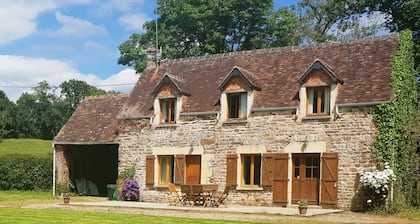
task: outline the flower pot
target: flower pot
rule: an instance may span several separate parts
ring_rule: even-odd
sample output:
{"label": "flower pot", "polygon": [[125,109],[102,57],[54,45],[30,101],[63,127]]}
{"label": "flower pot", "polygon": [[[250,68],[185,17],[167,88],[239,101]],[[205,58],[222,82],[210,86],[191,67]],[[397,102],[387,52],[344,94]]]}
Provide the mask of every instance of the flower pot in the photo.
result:
{"label": "flower pot", "polygon": [[69,204],[70,200],[70,197],[63,197],[63,200],[64,204]]}
{"label": "flower pot", "polygon": [[307,213],[307,209],[309,208],[306,207],[299,207],[299,214],[304,215]]}

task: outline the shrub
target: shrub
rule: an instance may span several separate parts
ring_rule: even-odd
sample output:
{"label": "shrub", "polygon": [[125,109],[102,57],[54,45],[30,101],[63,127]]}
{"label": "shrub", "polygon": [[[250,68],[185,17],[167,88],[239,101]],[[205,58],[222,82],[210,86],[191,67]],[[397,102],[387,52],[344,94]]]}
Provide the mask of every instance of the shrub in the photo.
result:
{"label": "shrub", "polygon": [[139,185],[137,181],[133,180],[126,180],[124,183],[123,190],[122,188],[121,195],[121,200],[128,201],[138,201],[139,199],[139,194],[140,190],[139,189]]}
{"label": "shrub", "polygon": [[52,159],[47,159],[30,157],[22,155],[10,155],[8,156],[0,157],[0,190],[50,190],[52,181]]}
{"label": "shrub", "polygon": [[385,163],[385,169],[382,171],[374,170],[376,171],[366,171],[362,169],[359,172],[359,181],[364,191],[366,198],[366,204],[365,208],[372,209],[384,208],[389,191],[392,183],[395,179],[394,173],[387,163]]}

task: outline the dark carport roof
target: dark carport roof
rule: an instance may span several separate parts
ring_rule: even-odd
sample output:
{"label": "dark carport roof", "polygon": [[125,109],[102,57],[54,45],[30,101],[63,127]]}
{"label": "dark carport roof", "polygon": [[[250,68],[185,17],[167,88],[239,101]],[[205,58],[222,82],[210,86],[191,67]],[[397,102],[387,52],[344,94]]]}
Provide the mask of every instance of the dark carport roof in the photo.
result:
{"label": "dark carport roof", "polygon": [[118,123],[117,116],[126,100],[128,95],[124,95],[110,95],[102,96],[86,97],[59,132],[54,139],[54,144],[94,144],[115,143],[118,129]]}

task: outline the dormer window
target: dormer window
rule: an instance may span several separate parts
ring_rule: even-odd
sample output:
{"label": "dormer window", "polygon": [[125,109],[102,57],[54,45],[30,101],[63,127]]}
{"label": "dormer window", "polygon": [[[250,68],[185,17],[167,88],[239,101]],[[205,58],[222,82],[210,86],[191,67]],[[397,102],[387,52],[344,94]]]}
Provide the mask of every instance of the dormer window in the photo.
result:
{"label": "dormer window", "polygon": [[249,71],[239,67],[234,66],[232,70],[221,82],[218,86],[218,89],[221,90],[221,96],[219,101],[221,108],[221,112],[220,121],[225,122],[231,120],[227,123],[245,122],[250,113],[251,108],[253,103],[254,91],[260,91],[261,87],[257,83],[254,75]]}
{"label": "dormer window", "polygon": [[160,123],[176,123],[176,98],[170,98],[168,99],[160,99]]}
{"label": "dormer window", "polygon": [[306,91],[307,91],[307,115],[328,115],[330,111],[330,94],[331,90],[330,87],[314,87],[310,88],[308,87]]}
{"label": "dormer window", "polygon": [[299,95],[300,102],[299,105],[299,114],[296,120],[301,121],[307,119],[334,119],[334,112],[331,110],[334,106],[338,96],[338,85],[344,82],[334,73],[330,67],[318,59],[313,62],[313,63],[299,79],[298,82],[300,86]]}
{"label": "dormer window", "polygon": [[186,81],[180,77],[165,73],[161,80],[157,84],[154,89],[152,93],[154,97],[153,108],[154,111],[153,122],[156,125],[163,124],[162,127],[168,126],[164,124],[169,124],[169,126],[173,126],[172,124],[175,124],[179,118],[179,115],[182,110],[182,103],[183,97],[187,97],[191,95],[184,91],[182,87],[186,85]]}
{"label": "dormer window", "polygon": [[246,118],[247,116],[247,94],[245,93],[230,93],[232,94],[227,94],[228,108],[228,118],[231,119],[237,119]]}

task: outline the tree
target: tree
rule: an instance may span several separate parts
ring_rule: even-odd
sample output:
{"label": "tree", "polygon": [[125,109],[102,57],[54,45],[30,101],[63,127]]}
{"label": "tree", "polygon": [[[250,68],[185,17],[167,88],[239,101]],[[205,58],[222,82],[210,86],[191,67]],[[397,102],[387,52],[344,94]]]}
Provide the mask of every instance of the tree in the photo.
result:
{"label": "tree", "polygon": [[79,80],[71,79],[72,80],[62,82],[59,86],[61,89],[61,101],[57,102],[59,107],[61,106],[60,110],[61,110],[64,117],[62,118],[66,121],[77,108],[84,97],[89,96],[103,95],[107,94],[107,92],[94,86],[88,85],[87,82]]}
{"label": "tree", "polygon": [[15,126],[14,122],[13,115],[15,112],[15,104],[9,100],[5,93],[4,92],[0,90],[0,140],[6,138],[13,137],[16,131],[15,130]]}
{"label": "tree", "polygon": [[[420,79],[419,72],[420,74],[420,0],[373,0],[369,1],[364,1],[364,4],[361,4],[361,8],[367,10],[371,13],[377,11],[387,14],[386,21],[386,27],[391,31],[401,31],[407,29],[413,31],[414,35],[413,39],[414,39],[415,44],[414,48],[415,52],[415,68],[417,68],[417,78]],[[420,89],[420,83],[418,88]]]}
{"label": "tree", "polygon": [[65,121],[61,112],[55,105],[59,102],[59,98],[54,93],[54,88],[45,81],[43,81],[33,88],[33,94],[24,93],[17,101],[17,111],[18,115],[17,120],[20,137],[47,139],[52,139],[59,130]]}
{"label": "tree", "polygon": [[351,39],[360,38],[373,35],[376,33],[380,26],[378,23],[361,25],[360,21],[362,15],[360,1],[354,0],[303,0],[298,4],[301,17],[300,15],[302,26],[302,31],[307,41],[316,43],[329,41],[339,39]]}
{"label": "tree", "polygon": [[[296,32],[299,26],[296,15],[292,8],[284,8],[277,11],[273,10],[274,5],[272,0],[245,0],[241,1],[231,0],[159,0],[157,12],[160,16],[158,20],[158,32],[159,46],[163,46],[163,54],[165,58],[177,58],[234,51],[256,49],[267,47],[286,46],[300,43],[300,37]],[[123,65],[134,66],[137,72],[141,72],[146,66],[146,59],[145,50],[155,45],[156,32],[155,27],[155,21],[147,21],[143,26],[145,33],[131,35],[129,39],[119,46],[120,56],[118,63]]]}

